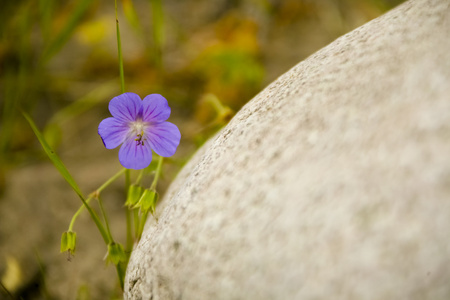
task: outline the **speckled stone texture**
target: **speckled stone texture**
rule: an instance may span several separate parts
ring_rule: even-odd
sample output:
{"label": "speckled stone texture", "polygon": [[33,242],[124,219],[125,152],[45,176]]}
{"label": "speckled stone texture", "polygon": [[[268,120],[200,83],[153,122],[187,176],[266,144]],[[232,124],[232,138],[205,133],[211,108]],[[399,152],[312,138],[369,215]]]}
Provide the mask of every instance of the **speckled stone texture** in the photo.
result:
{"label": "speckled stone texture", "polygon": [[126,299],[281,299],[450,299],[450,0],[417,0],[408,2],[338,39],[296,66],[269,86],[247,104],[217,136],[203,147],[182,170],[159,207],[159,223],[148,223],[142,240],[134,251],[128,268],[124,293]]}

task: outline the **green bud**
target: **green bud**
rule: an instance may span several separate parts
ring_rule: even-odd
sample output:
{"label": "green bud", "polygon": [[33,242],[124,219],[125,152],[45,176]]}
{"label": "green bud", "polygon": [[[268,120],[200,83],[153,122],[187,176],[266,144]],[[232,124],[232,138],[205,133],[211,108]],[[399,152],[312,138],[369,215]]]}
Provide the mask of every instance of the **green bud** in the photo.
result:
{"label": "green bud", "polygon": [[149,211],[152,213],[154,212],[156,204],[158,197],[158,193],[154,190],[150,189],[146,189],[135,206],[135,207],[139,207],[141,211],[145,213]]}
{"label": "green bud", "polygon": [[131,208],[136,205],[136,204],[139,200],[142,194],[142,187],[134,184],[133,184],[129,187],[128,191],[126,203],[124,204],[130,208]]}
{"label": "green bud", "polygon": [[76,233],[71,231],[67,231],[63,233],[61,239],[61,246],[60,253],[68,251],[70,255],[73,255],[75,251],[76,245]]}
{"label": "green bud", "polygon": [[127,256],[122,245],[119,243],[113,243],[115,242],[108,244],[108,248],[107,259],[108,262],[112,262],[114,265],[118,265],[120,263],[125,263],[127,260]]}

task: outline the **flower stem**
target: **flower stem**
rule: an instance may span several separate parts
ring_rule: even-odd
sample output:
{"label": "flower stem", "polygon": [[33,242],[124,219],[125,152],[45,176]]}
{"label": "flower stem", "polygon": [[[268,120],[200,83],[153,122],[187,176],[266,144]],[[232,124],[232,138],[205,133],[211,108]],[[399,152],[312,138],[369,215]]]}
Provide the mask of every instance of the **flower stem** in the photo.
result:
{"label": "flower stem", "polygon": [[[108,186],[123,174],[127,169],[124,168],[118,172],[110,178],[86,199],[87,204],[93,199],[95,195],[98,195]],[[69,231],[72,231],[75,222],[77,218],[84,209],[86,205],[82,204],[75,214],[73,216],[69,226]]]}
{"label": "flower stem", "polygon": [[133,244],[132,231],[132,224],[131,226],[132,220],[132,216],[129,209],[126,206],[126,239],[127,237],[126,244],[126,249],[125,249],[127,253],[131,252]]}
{"label": "flower stem", "polygon": [[121,93],[124,93],[125,91],[124,77],[123,58],[122,53],[121,42],[119,26],[118,13],[117,4],[117,0],[115,0],[115,8],[116,26],[117,42],[118,48],[119,68],[120,73],[121,89]]}
{"label": "flower stem", "polygon": [[139,216],[139,211],[138,209],[134,209],[133,211],[134,223],[134,228],[136,240],[139,240],[139,236],[138,236],[140,225],[139,226],[140,221]]}
{"label": "flower stem", "polygon": [[100,195],[99,194],[97,199],[101,210],[106,227],[108,238],[108,244],[110,243],[114,243],[114,239],[113,238],[110,230],[109,223],[106,212],[105,212],[102,200],[101,199]]}
{"label": "flower stem", "polygon": [[[124,286],[124,281],[126,268],[126,264],[124,265],[121,263],[120,263],[116,265],[117,274],[119,279],[120,285],[123,292]],[[124,268],[125,266],[125,270]]]}
{"label": "flower stem", "polygon": [[162,69],[162,51],[164,40],[164,34],[163,30],[164,20],[164,13],[161,0],[150,0],[151,9],[152,15],[153,41],[154,47],[154,61],[157,67],[161,71]]}
{"label": "flower stem", "polygon": [[127,192],[129,188],[131,183],[130,176],[130,170],[128,169],[126,169],[125,176],[125,189]]}
{"label": "flower stem", "polygon": [[[126,249],[129,253],[132,249],[133,242],[132,229],[131,225],[132,221],[131,222],[132,216],[130,210],[131,209],[125,208],[126,220],[127,227],[126,232],[127,236],[126,237],[127,242],[126,243]],[[126,168],[125,179],[125,190],[127,194],[131,184],[130,175],[130,170]]]}
{"label": "flower stem", "polygon": [[136,185],[139,185],[141,182],[143,176],[144,170],[145,169],[141,169],[135,182]]}
{"label": "flower stem", "polygon": [[[157,167],[155,172],[155,176],[152,183],[150,187],[150,190],[155,190],[161,173],[163,161],[163,157],[159,155],[159,159]],[[148,216],[148,211],[144,212],[138,226],[139,230],[137,233],[137,236],[138,240],[140,239],[144,229],[146,220]]]}
{"label": "flower stem", "polygon": [[157,167],[155,172],[155,176],[151,185],[150,189],[156,189],[156,186],[161,173],[162,166],[163,162],[163,157],[161,156],[159,156],[159,159]]}
{"label": "flower stem", "polygon": [[[82,204],[75,214],[73,216],[70,223],[68,231],[72,231],[75,222],[77,218],[84,209],[86,205]],[[86,203],[89,203],[92,199],[90,196],[87,200],[86,198]]]}
{"label": "flower stem", "polygon": [[81,200],[82,200],[83,204],[86,208],[87,209],[100,232],[104,240],[107,245],[109,244],[109,239],[108,234],[106,231],[97,215],[88,204],[84,198],[80,195],[79,196]]}
{"label": "flower stem", "polygon": [[96,190],[96,193],[100,194],[104,189],[121,176],[121,175],[128,169],[124,168],[122,169],[110,178]]}

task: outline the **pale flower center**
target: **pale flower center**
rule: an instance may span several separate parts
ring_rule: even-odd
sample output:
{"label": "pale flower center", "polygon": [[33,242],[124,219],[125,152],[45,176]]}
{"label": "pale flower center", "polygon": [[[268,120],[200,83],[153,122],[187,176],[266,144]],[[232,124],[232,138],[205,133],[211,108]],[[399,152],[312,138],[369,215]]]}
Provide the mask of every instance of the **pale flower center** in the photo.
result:
{"label": "pale flower center", "polygon": [[139,146],[139,145],[143,146],[146,139],[144,136],[145,132],[145,130],[148,126],[148,123],[141,120],[137,120],[133,122],[131,122],[129,123],[130,129],[130,134],[133,136],[135,136],[136,145]]}

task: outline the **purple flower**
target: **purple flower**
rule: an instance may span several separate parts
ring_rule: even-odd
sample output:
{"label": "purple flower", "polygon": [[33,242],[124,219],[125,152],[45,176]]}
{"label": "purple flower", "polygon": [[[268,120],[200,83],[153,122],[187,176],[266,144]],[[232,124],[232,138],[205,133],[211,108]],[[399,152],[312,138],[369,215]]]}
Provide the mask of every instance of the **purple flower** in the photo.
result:
{"label": "purple flower", "polygon": [[99,124],[98,133],[101,137],[106,148],[113,149],[122,144],[119,153],[119,161],[125,168],[134,169],[142,169],[147,167],[151,163],[152,157],[152,149],[159,155],[165,157],[173,156],[180,142],[181,135],[179,130],[176,125],[165,121],[170,117],[171,110],[166,99],[162,96],[158,94],[152,94],[145,97],[143,101],[137,94],[131,93],[125,93],[112,99],[109,104],[109,110],[113,117],[106,118]]}

